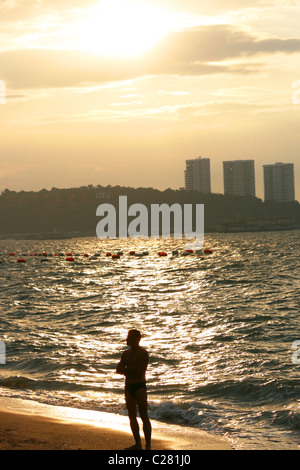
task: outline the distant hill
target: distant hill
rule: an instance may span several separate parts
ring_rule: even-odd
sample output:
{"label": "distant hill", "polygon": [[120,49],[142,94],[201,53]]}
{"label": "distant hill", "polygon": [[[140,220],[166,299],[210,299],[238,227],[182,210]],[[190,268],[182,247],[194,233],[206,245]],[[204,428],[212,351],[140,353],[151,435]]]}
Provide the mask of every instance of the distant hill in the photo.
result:
{"label": "distant hill", "polygon": [[169,189],[162,191],[151,188],[135,188],[116,186],[97,186],[89,185],[76,188],[61,189],[55,188],[49,190],[43,189],[37,192],[25,191],[16,192],[5,189],[0,196],[0,235],[2,239],[14,234],[21,237],[53,238],[67,236],[95,236],[97,223],[100,219],[96,215],[96,210],[99,204],[106,203],[113,204],[118,211],[119,196],[127,196],[129,206],[135,203],[144,204],[150,211],[150,204],[180,204],[183,208],[183,204],[205,204],[205,232],[277,230],[300,228],[300,206],[298,202],[284,204],[264,203],[259,198],[249,197],[227,196],[219,194],[202,194],[198,192]]}

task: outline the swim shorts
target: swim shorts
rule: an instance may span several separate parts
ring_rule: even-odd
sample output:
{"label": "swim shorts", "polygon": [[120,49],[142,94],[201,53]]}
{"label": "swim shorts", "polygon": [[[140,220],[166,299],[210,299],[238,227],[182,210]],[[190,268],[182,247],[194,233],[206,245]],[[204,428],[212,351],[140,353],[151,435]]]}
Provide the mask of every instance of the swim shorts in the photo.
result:
{"label": "swim shorts", "polygon": [[136,394],[136,392],[140,389],[146,389],[146,382],[142,382],[138,383],[129,383],[125,385],[125,390],[129,392],[132,397],[135,398]]}

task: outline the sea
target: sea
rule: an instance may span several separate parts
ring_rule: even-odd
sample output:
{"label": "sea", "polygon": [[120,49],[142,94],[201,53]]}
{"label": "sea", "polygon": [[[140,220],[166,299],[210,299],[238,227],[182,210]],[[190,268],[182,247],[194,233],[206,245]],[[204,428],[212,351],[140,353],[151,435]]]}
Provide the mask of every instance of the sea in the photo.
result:
{"label": "sea", "polygon": [[[5,359],[0,366],[0,398],[31,400],[43,404],[126,415],[124,400],[124,378],[114,371],[125,347],[128,329],[135,328],[142,332],[141,345],[149,351],[150,359],[147,375],[150,418],[159,422],[199,429],[228,438],[234,450],[300,450],[300,314],[299,230],[291,231],[248,233],[223,233],[205,234],[203,249],[187,254],[185,240],[172,239],[132,239],[100,240],[96,238],[78,238],[59,240],[0,240],[0,339],[5,347]],[[119,257],[110,256],[119,252]]]}

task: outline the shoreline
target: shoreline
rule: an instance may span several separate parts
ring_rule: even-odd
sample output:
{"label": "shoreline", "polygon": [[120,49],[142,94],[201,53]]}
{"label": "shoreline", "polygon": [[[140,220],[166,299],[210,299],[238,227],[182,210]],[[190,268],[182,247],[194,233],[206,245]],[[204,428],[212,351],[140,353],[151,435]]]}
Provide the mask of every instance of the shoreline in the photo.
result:
{"label": "shoreline", "polygon": [[[121,451],[133,444],[133,438],[131,433],[127,416],[123,416],[111,413],[41,404],[33,401],[14,398],[4,398],[0,397],[0,450],[117,450]],[[230,442],[224,437],[217,436],[198,429],[166,424],[151,419],[152,427],[152,450],[233,450]],[[145,446],[143,433],[140,425],[143,449]]]}
{"label": "shoreline", "polygon": [[[0,241],[33,241],[40,242],[61,241],[65,241],[84,238],[92,238],[97,241],[100,239],[95,235],[90,233],[85,235],[84,233],[71,235],[53,237],[41,236],[37,235],[39,234],[14,233],[12,234],[0,234]],[[270,228],[271,227],[263,227],[252,229],[250,227],[246,227],[240,228],[234,227],[223,229],[218,228],[208,227],[206,235],[212,234],[211,235],[219,234],[224,235],[230,234],[259,233],[281,232],[298,231],[300,230],[300,225],[296,225],[294,226],[278,226]],[[174,233],[170,233],[170,238],[174,238]]]}

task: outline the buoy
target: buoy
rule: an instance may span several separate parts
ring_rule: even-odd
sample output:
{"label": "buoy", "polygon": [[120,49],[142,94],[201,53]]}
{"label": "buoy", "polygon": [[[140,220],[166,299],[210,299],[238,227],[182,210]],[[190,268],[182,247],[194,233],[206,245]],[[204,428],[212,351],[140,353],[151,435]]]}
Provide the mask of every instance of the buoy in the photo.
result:
{"label": "buoy", "polygon": [[27,261],[23,258],[21,258],[16,261],[19,263],[23,263]]}
{"label": "buoy", "polygon": [[71,257],[67,257],[66,260],[67,261],[74,261],[74,257],[70,256]]}

